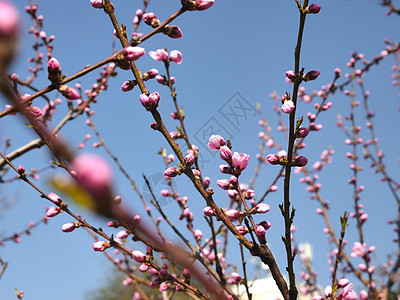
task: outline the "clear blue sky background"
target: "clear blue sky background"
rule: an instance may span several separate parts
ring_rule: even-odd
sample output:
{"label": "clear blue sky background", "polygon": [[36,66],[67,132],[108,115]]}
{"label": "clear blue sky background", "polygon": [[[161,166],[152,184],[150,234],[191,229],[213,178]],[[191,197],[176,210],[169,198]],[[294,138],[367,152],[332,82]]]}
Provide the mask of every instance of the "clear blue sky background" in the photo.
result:
{"label": "clear blue sky background", "polygon": [[[292,88],[285,81],[285,72],[294,66],[293,54],[298,30],[298,12],[294,1],[217,1],[211,9],[201,12],[188,12],[173,22],[183,30],[183,37],[177,41],[160,34],[141,45],[146,49],[146,55],[137,62],[142,72],[155,67],[164,75],[163,64],[148,57],[148,51],[164,48],[181,50],[184,62],[180,65],[172,64],[171,71],[176,80],[178,99],[185,112],[188,131],[194,137],[212,116],[231,134],[234,151],[249,153],[251,157],[248,168],[241,178],[244,182],[251,178],[256,161],[259,128],[257,116],[250,115],[236,127],[225,120],[219,111],[227,101],[238,93],[251,105],[261,104],[265,115],[276,133],[275,115],[269,94],[275,90],[281,95]],[[8,243],[0,249],[0,257],[10,263],[0,282],[0,299],[13,299],[15,287],[24,290],[27,299],[84,299],[85,292],[102,284],[111,267],[102,254],[94,253],[91,246],[92,238],[82,229],[65,235],[61,230],[62,224],[72,221],[68,215],[62,214],[50,220],[49,224],[35,229],[30,236],[23,236],[20,244]],[[350,51],[361,51],[369,60],[384,48],[383,38],[396,42],[399,37],[399,16],[385,16],[386,9],[378,5],[378,1],[364,0],[320,1],[322,8],[320,14],[307,17],[301,64],[307,70],[318,69],[322,75],[315,81],[305,85],[308,92],[332,81],[334,68],[340,67],[345,74]],[[132,78],[132,73],[118,69],[118,76],[110,80],[109,91],[99,96],[94,121],[109,146],[135,179],[139,188],[143,186],[142,173],[155,176],[164,170],[162,159],[156,154],[160,147],[167,147],[161,136],[150,128],[151,117],[140,104],[138,88],[124,94],[120,88],[123,82]],[[112,27],[107,15],[91,7],[90,1],[60,1],[40,0],[38,14],[43,14],[46,34],[56,36],[53,55],[60,61],[64,74],[71,75],[89,64],[93,64],[110,55],[112,50]],[[319,159],[320,153],[332,145],[336,151],[334,162],[321,176],[323,196],[333,204],[331,214],[335,229],[339,229],[339,215],[352,209],[352,191],[346,180],[352,175],[344,155],[349,149],[345,146],[343,133],[335,127],[336,114],[347,114],[350,101],[340,93],[330,99],[334,104],[332,109],[322,115],[323,130],[312,133],[306,140],[307,146],[303,152],[312,164]],[[386,156],[388,169],[391,174],[398,174],[399,134],[394,126],[398,116],[398,90],[391,85],[391,66],[394,61],[391,56],[365,76],[366,87],[371,91],[371,108],[376,114],[376,129]],[[381,263],[394,248],[391,241],[394,235],[386,223],[387,219],[395,217],[396,206],[387,189],[366,165],[360,182],[366,186],[362,201],[370,218],[365,226],[368,245],[377,245],[377,258]],[[314,213],[318,203],[310,200],[302,185],[298,184],[299,176],[294,174],[292,192],[294,206],[297,210],[295,224],[298,228],[296,238],[298,242],[311,242],[314,246],[315,270],[320,274],[319,281],[324,286],[330,282],[326,255],[328,250],[322,219]],[[1,196],[12,204],[7,210],[0,212],[0,236],[7,236],[24,229],[29,221],[41,219],[49,203],[40,198],[37,193],[22,182],[0,186]],[[278,205],[282,200],[282,181],[278,191],[266,200],[272,209],[265,217],[273,224],[267,236],[282,271],[285,265],[284,249],[280,237],[283,232],[283,224]],[[1,150],[5,139],[10,136],[13,150],[35,137],[19,117],[6,117],[0,121]],[[204,158],[203,174],[211,177],[217,201],[222,207],[227,205],[226,194],[215,185],[217,179],[227,178],[217,170],[221,160],[207,151],[205,144],[192,138]],[[205,204],[185,179],[179,178],[177,189],[181,196],[188,195],[190,208],[195,214],[195,228],[206,229],[201,213]],[[83,117],[65,127],[64,137],[76,147],[87,133],[93,136],[84,151],[94,151],[102,155],[105,151],[92,149],[90,145],[96,141]],[[32,40],[26,34],[21,38],[19,53],[9,72],[17,72],[22,79],[27,76],[27,59],[33,54],[30,47]],[[158,91],[161,95],[160,110],[169,129],[173,131],[177,123],[168,117],[173,108],[168,89],[154,82],[148,83],[149,91]],[[136,9],[142,7],[141,1],[115,1],[117,19],[127,25],[128,34],[132,31],[132,22]],[[127,204],[139,212],[143,212],[136,195],[115,168],[115,187]],[[41,148],[14,162],[28,169],[47,166],[49,158],[45,150]],[[154,12],[162,20],[180,8],[180,1],[151,0],[148,10]],[[279,168],[265,165],[255,188],[257,196],[261,196]],[[31,26],[30,19],[24,12],[25,1],[14,2],[22,13],[24,32]],[[78,80],[84,89],[90,88],[99,72]],[[83,211],[82,216],[95,225],[105,227],[105,221]],[[166,212],[177,219],[179,212],[175,203],[164,206]],[[47,75],[42,73],[34,86],[42,88],[48,85]],[[237,245],[233,242],[228,257],[238,264]],[[299,116],[315,109],[311,105],[299,107]],[[351,245],[355,240],[354,229],[350,227],[347,237]],[[37,184],[50,193],[45,180]],[[150,28],[142,24],[138,31],[147,33]],[[56,114],[54,124],[64,116],[61,111]],[[185,223],[176,221],[185,233]],[[44,100],[37,99],[38,106],[44,106]],[[156,185],[156,193],[162,188]],[[302,270],[297,263],[296,271]]]}

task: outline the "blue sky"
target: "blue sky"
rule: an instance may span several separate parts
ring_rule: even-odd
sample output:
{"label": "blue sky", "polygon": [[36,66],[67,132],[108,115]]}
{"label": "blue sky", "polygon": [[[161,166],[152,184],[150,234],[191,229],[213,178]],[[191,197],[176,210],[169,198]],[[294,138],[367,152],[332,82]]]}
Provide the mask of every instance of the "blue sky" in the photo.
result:
{"label": "blue sky", "polygon": [[[236,126],[225,118],[224,109],[236,100],[253,107],[259,102],[281,144],[285,145],[282,135],[276,131],[276,117],[269,94],[276,90],[280,96],[292,88],[285,81],[285,72],[294,66],[293,54],[298,30],[298,13],[294,1],[218,1],[207,11],[186,13],[173,22],[183,30],[183,38],[174,40],[160,34],[145,42],[146,55],[137,62],[142,72],[155,67],[164,75],[163,65],[147,56],[149,51],[166,47],[170,50],[180,50],[183,55],[183,64],[171,64],[171,74],[176,77],[177,98],[185,112],[188,131],[204,158],[203,174],[210,176],[220,206],[228,205],[225,195],[215,184],[216,180],[226,177],[219,172],[220,158],[208,151],[199,133],[210,122],[217,122],[232,139],[233,150],[251,154],[249,166],[241,177],[244,183],[252,177],[259,140],[258,117],[250,113]],[[27,299],[63,299],[83,299],[85,292],[99,285],[110,269],[110,265],[101,254],[92,252],[92,238],[82,229],[66,235],[61,230],[61,225],[72,220],[64,213],[36,229],[28,237],[24,236],[19,244],[9,243],[0,249],[0,257],[10,263],[0,282],[0,299],[12,299],[14,287],[24,290]],[[334,68],[339,67],[345,73],[350,51],[362,52],[369,61],[385,47],[383,38],[396,42],[398,38],[399,18],[385,15],[385,9],[378,5],[378,1],[353,0],[321,1],[322,11],[307,18],[302,50],[301,66],[309,70],[318,70],[322,73],[318,79],[305,85],[307,91],[317,90],[332,80]],[[155,154],[162,147],[167,147],[161,136],[149,128],[152,119],[139,102],[138,88],[124,94],[120,88],[123,82],[132,78],[132,73],[118,69],[118,76],[111,79],[109,90],[99,96],[93,120],[109,146],[127,168],[139,187],[143,186],[142,173],[155,178],[163,171],[163,160]],[[60,61],[64,74],[71,75],[89,64],[94,64],[112,53],[112,27],[108,18],[103,12],[92,8],[89,1],[60,1],[40,0],[38,13],[44,15],[44,28],[48,35],[55,34],[53,55]],[[350,100],[337,92],[330,100],[334,103],[332,109],[322,115],[323,130],[309,135],[306,140],[307,146],[302,153],[309,158],[310,164],[317,161],[322,151],[332,145],[336,151],[333,162],[321,176],[324,197],[332,202],[332,218],[335,228],[339,229],[339,215],[352,208],[351,187],[346,183],[351,174],[344,153],[350,150],[344,144],[344,134],[335,127],[336,114],[347,114]],[[399,91],[391,85],[391,67],[395,60],[390,56],[377,67],[373,67],[364,79],[367,89],[371,91],[370,102],[371,108],[376,114],[376,130],[386,156],[389,173],[399,174],[398,132],[391,129],[398,117]],[[366,187],[362,202],[370,217],[365,227],[368,244],[377,244],[377,259],[382,262],[392,247],[391,240],[394,236],[386,222],[388,218],[393,217],[396,207],[387,189],[369,169],[366,162],[360,180]],[[293,175],[293,204],[297,210],[295,220],[297,241],[314,243],[315,268],[322,286],[330,282],[326,255],[328,251],[322,220],[315,213],[317,205],[304,190],[305,186],[298,183],[299,175]],[[12,203],[11,207],[0,215],[0,236],[7,236],[24,229],[29,221],[41,219],[48,204],[23,182],[0,186],[1,197]],[[278,205],[282,200],[282,181],[278,191],[266,200],[272,210],[265,216],[273,225],[268,234],[268,239],[282,269],[286,266],[282,242],[283,224]],[[19,117],[6,117],[0,121],[1,149],[5,139],[10,136],[13,150],[35,138]],[[88,132],[92,137],[84,150],[106,155],[102,149],[92,149],[90,145],[97,141],[83,117],[66,126],[63,136],[76,147]],[[177,190],[182,196],[187,195],[192,212],[200,214],[194,219],[196,228],[206,229],[201,213],[205,204],[183,177],[177,180]],[[27,60],[32,54],[30,37],[25,34],[21,37],[19,52],[10,70],[23,78],[27,76]],[[173,108],[167,88],[149,81],[148,88],[161,94],[160,109],[168,128],[173,131],[177,123],[168,117]],[[130,34],[135,10],[141,7],[141,1],[115,1],[117,19],[127,25]],[[139,199],[129,187],[129,183],[114,168],[116,189],[129,206],[140,212]],[[180,1],[151,0],[148,8],[162,20],[180,8]],[[15,161],[27,169],[45,167],[50,157],[44,148]],[[255,187],[256,195],[260,196],[276,174],[278,168],[265,164]],[[30,26],[30,19],[24,12],[25,1],[14,2],[21,11],[25,32]],[[83,210],[82,215],[95,225],[105,227],[105,221]],[[85,90],[93,84],[98,72],[78,80]],[[48,85],[47,75],[42,73],[35,83],[35,87],[42,88]],[[165,205],[166,212],[177,218],[179,213],[176,204]],[[38,184],[50,193],[52,188],[45,186],[50,174],[44,174]],[[311,105],[298,107],[299,116],[315,109]],[[349,245],[356,239],[351,225],[348,233]],[[61,110],[55,117],[54,124],[64,116]],[[147,33],[150,29],[142,24],[138,31]],[[176,221],[185,233],[185,223]],[[227,257],[235,261],[235,250]],[[45,104],[43,100],[37,99],[38,107]],[[238,246],[232,242],[232,249]]]}

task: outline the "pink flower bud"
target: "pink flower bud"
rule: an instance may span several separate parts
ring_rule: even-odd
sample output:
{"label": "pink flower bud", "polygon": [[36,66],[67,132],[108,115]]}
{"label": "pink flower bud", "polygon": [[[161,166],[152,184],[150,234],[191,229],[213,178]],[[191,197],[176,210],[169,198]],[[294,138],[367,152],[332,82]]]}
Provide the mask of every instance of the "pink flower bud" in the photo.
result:
{"label": "pink flower bud", "polygon": [[23,174],[25,173],[25,168],[23,166],[19,165],[18,170],[18,174],[22,175]]}
{"label": "pink flower bud", "polygon": [[159,49],[155,51],[150,51],[149,53],[150,57],[157,61],[167,61],[168,57],[168,54],[166,50],[164,49]]}
{"label": "pink flower bud", "polygon": [[214,215],[214,213],[213,209],[209,206],[208,206],[203,209],[203,213],[207,216],[210,217]]}
{"label": "pink flower bud", "polygon": [[67,233],[69,232],[73,232],[71,231],[75,230],[76,227],[74,222],[69,222],[71,223],[67,223],[62,226],[62,231]]}
{"label": "pink flower bud", "polygon": [[197,240],[201,240],[202,236],[203,235],[201,230],[197,229],[196,231],[195,229],[194,236]]}
{"label": "pink flower bud", "polygon": [[53,193],[49,193],[48,196],[49,200],[53,202],[54,204],[59,205],[60,205],[62,201],[60,197],[57,194]]}
{"label": "pink flower bud", "polygon": [[196,9],[200,11],[203,10],[205,10],[209,8],[214,4],[215,0],[196,0]]}
{"label": "pink flower bud", "polygon": [[145,80],[152,79],[156,78],[156,77],[158,74],[158,70],[154,68],[152,69],[151,69],[145,73],[143,75],[143,79]]}
{"label": "pink flower bud", "polygon": [[309,133],[309,132],[308,128],[304,127],[300,127],[296,132],[296,137],[298,138],[302,138],[306,137]]}
{"label": "pink flower bud", "polygon": [[280,160],[278,156],[274,154],[270,154],[267,156],[267,160],[270,164],[274,165],[278,164]]}
{"label": "pink flower bud", "polygon": [[122,197],[119,195],[117,195],[113,200],[115,204],[119,205],[119,203],[120,205],[122,201]]}
{"label": "pink flower bud", "polygon": [[203,184],[204,188],[208,188],[210,184],[211,180],[209,177],[204,177]]}
{"label": "pink flower bud", "polygon": [[211,135],[208,142],[208,147],[213,150],[217,150],[220,149],[221,146],[225,145],[226,142],[225,141],[221,136],[217,135]]}
{"label": "pink flower bud", "polygon": [[217,180],[217,185],[222,188],[222,189],[227,190],[231,187],[230,182],[229,180],[225,179],[221,180]]}
{"label": "pink flower bud", "polygon": [[134,220],[133,218],[133,223],[134,225],[138,225],[140,223],[141,219],[140,215],[135,215]]}
{"label": "pink flower bud", "polygon": [[219,150],[220,150],[220,157],[228,163],[232,163],[232,153],[230,149],[226,146],[221,146]]}
{"label": "pink flower bud", "polygon": [[180,175],[180,173],[179,169],[173,167],[169,167],[171,168],[166,169],[163,174],[163,175],[166,179],[170,179],[177,176],[178,175]]}
{"label": "pink flower bud", "polygon": [[135,80],[128,80],[130,81],[125,81],[122,86],[121,88],[123,92],[127,92],[132,90],[137,84],[137,81]]}
{"label": "pink flower bud", "polygon": [[294,71],[290,70],[286,72],[286,77],[290,80],[288,81],[294,82],[298,75],[294,72]]}
{"label": "pink flower bud", "polygon": [[147,13],[143,14],[143,20],[145,23],[146,24],[152,26],[153,24],[157,19],[156,15],[154,13],[150,12],[151,13]]}
{"label": "pink flower bud", "polygon": [[247,154],[235,152],[234,153],[232,156],[232,165],[237,169],[242,170],[246,168],[247,167],[250,156]]}
{"label": "pink flower bud", "polygon": [[225,211],[225,212],[227,216],[231,221],[235,221],[239,219],[241,217],[242,213],[240,211],[233,209],[229,210]]}
{"label": "pink flower bud", "polygon": [[265,213],[269,211],[270,211],[270,207],[269,205],[264,203],[261,203],[256,206],[255,207],[255,211],[258,213]]}
{"label": "pink flower bud", "polygon": [[129,236],[129,232],[126,230],[122,230],[120,231],[116,234],[116,238],[121,239],[121,240],[125,239]]}
{"label": "pink flower bud", "polygon": [[91,4],[94,8],[99,8],[99,9],[104,7],[103,2],[102,0],[90,0]]}
{"label": "pink flower bud", "polygon": [[308,161],[309,160],[305,157],[303,156],[299,156],[297,157],[296,157],[292,164],[293,166],[302,167],[306,165],[307,165]]}
{"label": "pink flower bud", "polygon": [[313,4],[309,5],[309,6],[305,8],[305,12],[311,14],[315,14],[319,13],[320,9],[321,11],[321,6],[316,4]]}
{"label": "pink flower bud", "polygon": [[49,73],[48,76],[50,80],[55,79],[57,79],[60,75],[61,77],[61,68],[60,64],[56,58],[52,57],[52,58],[48,60],[47,66],[48,72]]}
{"label": "pink flower bud", "polygon": [[292,112],[295,107],[294,102],[291,100],[286,100],[282,105],[281,109],[284,113],[288,114]]}
{"label": "pink flower bud", "polygon": [[144,272],[146,272],[149,268],[150,267],[146,264],[144,263],[139,266],[139,271]]}
{"label": "pink flower bud", "polygon": [[260,223],[258,224],[266,229],[264,230],[267,230],[272,226],[270,222],[268,221],[263,221]]}
{"label": "pink flower bud", "polygon": [[230,275],[230,276],[232,279],[234,284],[236,284],[240,283],[241,279],[242,280],[241,276],[237,273],[236,272],[232,272]]}
{"label": "pink flower bud", "polygon": [[310,71],[303,76],[303,78],[305,82],[317,79],[320,74],[320,72],[315,70],[311,70],[313,71]]}
{"label": "pink flower bud", "polygon": [[156,77],[157,82],[161,84],[166,85],[167,83],[167,81],[165,77],[166,76],[158,75]]}
{"label": "pink flower bud", "polygon": [[14,36],[18,33],[19,25],[21,24],[20,17],[18,11],[12,3],[7,1],[0,1],[0,37],[5,37],[5,38]]}
{"label": "pink flower bud", "polygon": [[182,62],[182,55],[180,51],[176,50],[172,50],[169,55],[169,59],[174,62],[178,64],[181,64]]}
{"label": "pink flower bud", "polygon": [[74,89],[66,85],[61,85],[58,90],[63,96],[70,100],[75,100],[80,98],[80,96],[78,92]]}
{"label": "pink flower bud", "polygon": [[56,207],[51,207],[47,210],[46,215],[46,217],[49,218],[57,216],[60,212],[60,208]]}
{"label": "pink flower bud", "polygon": [[155,277],[154,277],[149,286],[152,287],[159,287],[161,285],[162,281],[161,277],[157,276]]}
{"label": "pink flower bud", "polygon": [[147,110],[151,110],[157,108],[159,103],[160,95],[158,92],[154,92],[148,96],[145,94],[141,94],[140,96],[140,100],[142,104],[146,109]]}
{"label": "pink flower bud", "polygon": [[140,251],[136,250],[132,252],[132,258],[137,262],[142,263],[146,261],[146,255]]}
{"label": "pink flower bud", "polygon": [[103,241],[99,241],[94,243],[93,242],[92,247],[94,251],[98,251],[100,252],[104,251],[109,248],[111,247],[109,246],[111,246],[109,242]]}
{"label": "pink flower bud", "polygon": [[137,60],[145,54],[145,50],[143,49],[145,48],[128,46],[125,50],[123,54],[124,55],[124,59],[130,61],[135,61]]}
{"label": "pink flower bud", "polygon": [[194,163],[195,159],[195,155],[193,150],[189,150],[188,149],[187,154],[184,159],[186,164],[186,165],[190,166]]}
{"label": "pink flower bud", "polygon": [[183,36],[182,32],[178,26],[174,25],[170,26],[169,26],[167,34],[168,36],[175,39],[180,38]]}
{"label": "pink flower bud", "polygon": [[347,278],[343,278],[338,281],[338,286],[340,287],[344,287],[348,285],[349,284],[349,280]]}

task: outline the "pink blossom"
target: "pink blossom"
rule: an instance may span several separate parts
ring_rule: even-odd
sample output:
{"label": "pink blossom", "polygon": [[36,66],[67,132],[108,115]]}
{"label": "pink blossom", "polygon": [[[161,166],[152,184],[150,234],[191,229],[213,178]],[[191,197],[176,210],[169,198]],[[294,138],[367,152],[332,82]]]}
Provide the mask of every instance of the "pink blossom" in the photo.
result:
{"label": "pink blossom", "polygon": [[319,13],[320,9],[321,11],[321,6],[316,4],[312,4],[307,7],[306,6],[305,12],[311,14],[315,14]]}
{"label": "pink blossom", "polygon": [[305,157],[303,156],[299,156],[297,157],[296,157],[292,164],[293,166],[302,167],[306,165],[307,165],[308,161],[309,160]]}
{"label": "pink blossom", "polygon": [[150,12],[151,13],[147,13],[143,14],[143,20],[145,23],[146,24],[152,26],[153,24],[157,19],[156,15],[154,13]]}
{"label": "pink blossom", "polygon": [[314,70],[307,72],[303,77],[303,79],[305,82],[310,81],[317,79],[320,74],[320,72],[315,70]]}
{"label": "pink blossom", "polygon": [[56,58],[52,57],[52,58],[48,60],[47,65],[48,72],[49,74],[48,76],[50,80],[58,78],[60,75],[61,77],[61,70],[62,70],[59,62]]}
{"label": "pink blossom", "polygon": [[302,138],[306,137],[309,133],[309,132],[308,128],[304,127],[300,127],[296,132],[296,137],[298,138]]}
{"label": "pink blossom", "polygon": [[57,216],[60,212],[60,208],[58,207],[51,207],[47,210],[46,215],[46,217],[49,218]]}
{"label": "pink blossom", "polygon": [[139,271],[144,272],[146,272],[149,268],[150,267],[146,264],[144,263],[139,266]]}
{"label": "pink blossom", "polygon": [[76,174],[75,179],[89,192],[97,195],[102,194],[109,188],[111,184],[112,176],[111,169],[107,162],[101,157],[94,154],[89,153],[85,153],[79,155],[74,158],[72,162],[72,166]]}
{"label": "pink blossom", "polygon": [[231,221],[235,221],[240,219],[242,217],[243,213],[240,211],[233,209],[229,210],[225,211],[225,212],[227,216]]}
{"label": "pink blossom", "polygon": [[290,80],[288,81],[294,82],[298,75],[294,72],[294,71],[290,70],[286,72],[286,77]]}
{"label": "pink blossom", "polygon": [[175,177],[180,174],[180,173],[179,169],[173,167],[169,167],[171,168],[166,169],[163,174],[163,175],[166,179],[170,179],[174,177]]}
{"label": "pink blossom", "polygon": [[362,257],[367,254],[366,245],[366,243],[361,244],[360,242],[354,242],[354,244],[352,248],[351,256],[354,257]]}
{"label": "pink blossom", "polygon": [[338,281],[338,286],[340,287],[344,287],[348,285],[349,284],[349,280],[347,278],[343,278]]}
{"label": "pink blossom", "polygon": [[282,105],[281,109],[284,113],[288,114],[292,112],[294,110],[295,106],[293,101],[291,100],[286,100]]}
{"label": "pink blossom", "polygon": [[145,262],[146,258],[146,255],[140,251],[136,250],[132,252],[132,258],[137,262],[141,263]]}
{"label": "pink blossom", "polygon": [[148,96],[145,94],[141,94],[140,96],[140,100],[143,106],[148,110],[154,109],[159,106],[158,105],[160,99],[160,95],[158,92],[154,92]]}
{"label": "pink blossom", "polygon": [[116,234],[116,236],[117,238],[122,240],[127,238],[129,234],[130,233],[126,230],[122,230],[120,231]]}
{"label": "pink blossom", "polygon": [[211,135],[208,142],[208,147],[213,150],[217,150],[221,148],[220,147],[225,145],[226,142],[225,141],[221,136],[217,135]]}
{"label": "pink blossom", "polygon": [[270,211],[270,207],[269,205],[264,203],[261,203],[256,206],[255,207],[255,211],[258,213],[265,213],[269,211]]}
{"label": "pink blossom", "polygon": [[250,156],[248,154],[235,152],[234,153],[232,156],[232,163],[233,167],[238,168],[236,169],[242,170],[246,168],[247,167]]}
{"label": "pink blossom", "polygon": [[240,275],[236,272],[232,272],[230,275],[230,276],[232,279],[234,284],[239,284],[242,279]]}
{"label": "pink blossom", "polygon": [[135,80],[128,80],[130,81],[125,81],[122,86],[121,88],[123,92],[127,92],[132,90],[137,84],[137,81]]}
{"label": "pink blossom", "polygon": [[120,195],[116,195],[118,196],[115,196],[113,200],[115,204],[119,205],[119,203],[120,205],[122,201],[122,197]]}
{"label": "pink blossom", "polygon": [[143,49],[145,48],[128,46],[125,50],[123,54],[124,55],[124,59],[130,61],[135,61],[137,60],[145,54],[145,50]]}
{"label": "pink blossom", "polygon": [[222,189],[227,190],[231,187],[230,182],[230,181],[226,179],[221,179],[223,180],[217,180],[217,185],[222,188]]}
{"label": "pink blossom", "polygon": [[59,205],[61,205],[59,204],[63,201],[61,199],[57,194],[53,193],[49,193],[48,196],[49,200],[53,202],[54,204]]}
{"label": "pink blossom", "polygon": [[70,100],[75,100],[80,98],[80,96],[78,92],[74,89],[66,85],[61,85],[58,90],[63,96]]}
{"label": "pink blossom", "polygon": [[205,10],[209,8],[214,4],[215,0],[196,0],[196,9],[200,11],[203,10]]}
{"label": "pink blossom", "polygon": [[232,163],[232,153],[230,149],[226,146],[221,146],[220,149],[220,157],[228,163]]}
{"label": "pink blossom", "polygon": [[357,295],[355,291],[353,289],[352,291],[353,284],[349,284],[349,285],[345,287],[342,291],[340,295],[342,300],[355,300],[357,299]]}
{"label": "pink blossom", "polygon": [[92,244],[92,246],[93,250],[96,251],[104,251],[109,248],[110,248],[110,243],[105,241],[99,241]]}
{"label": "pink blossom", "polygon": [[205,215],[210,217],[213,216],[214,212],[212,208],[209,206],[208,206],[204,208],[203,211],[203,212]]}
{"label": "pink blossom", "polygon": [[169,29],[167,33],[168,36],[175,39],[180,38],[183,36],[181,29],[177,26],[175,25],[171,25],[173,26],[169,26]]}
{"label": "pink blossom", "polygon": [[94,8],[101,8],[105,7],[103,5],[103,1],[101,0],[90,0],[91,4]]}
{"label": "pink blossom", "polygon": [[201,240],[202,236],[203,235],[201,230],[198,229],[194,231],[194,237],[197,239]]}
{"label": "pink blossom", "polygon": [[193,150],[189,150],[188,149],[187,154],[184,159],[185,162],[187,166],[191,166],[194,163],[195,159],[195,155]]}
{"label": "pink blossom", "polygon": [[10,2],[6,1],[0,1],[0,37],[11,37],[17,34],[19,27],[20,21],[20,17],[18,11],[14,5]]}
{"label": "pink blossom", "polygon": [[169,55],[169,59],[174,62],[178,64],[181,64],[182,62],[182,55],[180,51],[176,50],[172,50]]}
{"label": "pink blossom", "polygon": [[269,154],[267,157],[267,160],[270,164],[275,165],[279,163],[280,159],[277,155],[273,154]]}
{"label": "pink blossom", "polygon": [[154,60],[161,61],[166,61],[168,58],[168,54],[166,50],[164,49],[159,49],[155,51],[150,51],[149,53],[150,57],[154,59]]}
{"label": "pink blossom", "polygon": [[74,222],[69,222],[71,223],[67,223],[62,226],[62,231],[67,233],[69,232],[73,232],[71,231],[75,230],[76,227]]}

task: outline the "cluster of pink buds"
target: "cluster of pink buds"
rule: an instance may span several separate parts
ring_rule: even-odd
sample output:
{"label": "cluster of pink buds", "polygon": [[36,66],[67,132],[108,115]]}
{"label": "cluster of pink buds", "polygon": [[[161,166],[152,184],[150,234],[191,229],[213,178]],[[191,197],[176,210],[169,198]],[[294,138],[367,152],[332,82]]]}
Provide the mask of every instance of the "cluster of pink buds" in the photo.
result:
{"label": "cluster of pink buds", "polygon": [[[163,33],[168,36],[172,38],[178,38],[182,37],[182,32],[178,26],[174,25],[167,25],[163,27],[162,32]],[[153,28],[157,28],[161,23],[154,13],[150,12],[148,13],[143,14],[143,19],[144,23],[152,27]]]}
{"label": "cluster of pink buds", "polygon": [[168,53],[165,49],[157,49],[159,50],[149,52],[150,57],[154,59],[154,60],[166,62],[172,61],[178,64],[181,64],[182,62],[182,55],[180,51],[176,50],[171,50],[169,56]]}

